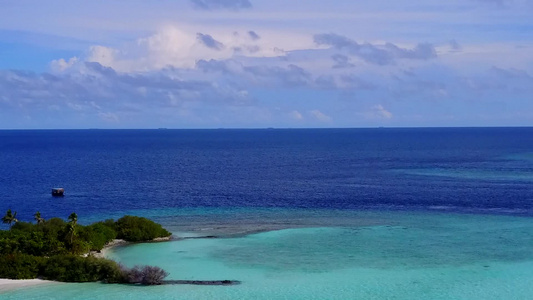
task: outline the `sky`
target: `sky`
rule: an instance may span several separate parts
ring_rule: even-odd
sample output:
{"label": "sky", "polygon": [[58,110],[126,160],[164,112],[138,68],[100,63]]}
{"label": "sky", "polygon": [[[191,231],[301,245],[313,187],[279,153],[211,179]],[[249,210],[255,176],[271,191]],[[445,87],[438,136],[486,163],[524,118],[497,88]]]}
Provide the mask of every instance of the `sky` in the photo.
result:
{"label": "sky", "polygon": [[0,0],[0,129],[167,128],[267,128],[502,126],[533,126],[533,0],[338,0],[334,1],[312,0],[119,0]]}

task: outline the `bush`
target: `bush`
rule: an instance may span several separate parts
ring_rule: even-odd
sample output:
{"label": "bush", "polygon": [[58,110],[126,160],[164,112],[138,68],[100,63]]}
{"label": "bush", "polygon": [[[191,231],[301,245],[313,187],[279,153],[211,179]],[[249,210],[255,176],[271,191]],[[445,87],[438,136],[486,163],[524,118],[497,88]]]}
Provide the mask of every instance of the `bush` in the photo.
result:
{"label": "bush", "polygon": [[169,275],[167,272],[160,268],[155,266],[145,266],[142,270],[143,276],[143,280],[142,278],[141,284],[148,285],[158,285],[162,284],[164,278],[168,276]]}
{"label": "bush", "polygon": [[135,268],[130,269],[124,268],[123,271],[127,280],[128,283],[141,283],[143,280],[143,274],[141,268],[138,266],[133,267]]}
{"label": "bush", "polygon": [[127,283],[126,276],[119,264],[112,260],[106,259],[101,259],[100,263],[101,267],[101,275],[102,273],[101,280],[107,283]]}
{"label": "bush", "polygon": [[35,226],[47,234],[52,234],[57,236],[58,232],[63,231],[67,223],[63,220],[60,218],[51,218],[39,226]]}
{"label": "bush", "polygon": [[18,252],[20,252],[21,245],[20,244],[20,238],[12,235],[13,234],[3,234],[0,238],[0,255],[14,254]]}
{"label": "bush", "polygon": [[107,259],[90,257],[85,258],[78,256],[63,255],[59,256],[50,257],[43,266],[42,276],[46,279],[67,282],[82,282],[103,281],[112,283],[120,282],[124,282],[124,276],[119,266],[116,262]]}
{"label": "bush", "polygon": [[128,283],[148,285],[159,285],[163,283],[164,278],[168,276],[167,272],[160,268],[155,266],[145,266],[141,267],[136,265],[134,268],[127,270],[128,269],[123,270],[126,276]]}
{"label": "bush", "polygon": [[19,279],[34,279],[39,275],[39,271],[43,262],[44,258],[23,254],[12,254],[10,255],[4,255],[0,256],[0,278]]}
{"label": "bush", "polygon": [[101,250],[107,243],[116,238],[117,234],[115,230],[102,222],[98,222],[100,223],[95,223],[88,226],[79,228],[79,237],[86,241],[90,246],[90,250],[97,251]]}
{"label": "bush", "polygon": [[16,223],[11,227],[11,231],[27,231],[25,232],[33,231],[35,226],[36,225],[26,222],[22,222],[20,221]]}
{"label": "bush", "polygon": [[124,216],[116,222],[117,237],[124,240],[133,242],[146,241],[152,240],[159,237],[167,237],[172,234],[169,232],[160,225],[148,219],[142,217],[130,216]]}

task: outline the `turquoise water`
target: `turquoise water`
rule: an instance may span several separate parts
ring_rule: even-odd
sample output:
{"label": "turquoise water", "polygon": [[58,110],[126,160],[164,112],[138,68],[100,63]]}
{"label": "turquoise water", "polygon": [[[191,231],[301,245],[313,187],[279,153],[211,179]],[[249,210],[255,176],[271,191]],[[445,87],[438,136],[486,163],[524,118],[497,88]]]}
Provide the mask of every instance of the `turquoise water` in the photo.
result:
{"label": "turquoise water", "polygon": [[[240,219],[217,222],[232,215],[230,211],[221,211],[193,217],[174,216],[173,229],[176,236],[197,236],[216,234],[226,238],[211,238],[189,239],[160,243],[138,244],[112,249],[108,256],[129,266],[148,264],[161,266],[170,273],[168,279],[222,280],[227,279],[243,281],[239,286],[207,286],[173,285],[147,287],[98,284],[58,284],[36,287],[0,294],[0,299],[246,299],[531,299],[533,295],[533,220],[529,218],[504,216],[410,212],[300,211],[300,215],[278,209],[273,211],[239,211]],[[197,230],[188,231],[179,226],[180,222],[192,222]],[[215,228],[212,223],[222,224]]]}

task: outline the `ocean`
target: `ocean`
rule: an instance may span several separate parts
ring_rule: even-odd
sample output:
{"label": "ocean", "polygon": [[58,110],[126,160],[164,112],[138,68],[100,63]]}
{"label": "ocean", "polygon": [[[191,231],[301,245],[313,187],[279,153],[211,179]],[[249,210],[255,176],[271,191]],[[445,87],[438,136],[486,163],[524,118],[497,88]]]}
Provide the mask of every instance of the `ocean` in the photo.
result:
{"label": "ocean", "polygon": [[[30,221],[37,210],[44,218],[65,217],[75,211],[83,224],[127,214],[145,216],[161,223],[179,237],[218,237],[188,239],[156,244],[139,244],[113,249],[108,256],[127,265],[148,264],[158,265],[170,272],[169,279],[240,280],[242,285],[228,287],[178,286],[135,287],[94,283],[78,284],[56,284],[0,293],[1,299],[218,299],[533,299],[533,154],[533,128],[376,128],[362,129],[76,130],[34,130],[0,131],[0,211],[15,210],[20,221]],[[52,198],[51,187],[65,187],[65,197]]]}

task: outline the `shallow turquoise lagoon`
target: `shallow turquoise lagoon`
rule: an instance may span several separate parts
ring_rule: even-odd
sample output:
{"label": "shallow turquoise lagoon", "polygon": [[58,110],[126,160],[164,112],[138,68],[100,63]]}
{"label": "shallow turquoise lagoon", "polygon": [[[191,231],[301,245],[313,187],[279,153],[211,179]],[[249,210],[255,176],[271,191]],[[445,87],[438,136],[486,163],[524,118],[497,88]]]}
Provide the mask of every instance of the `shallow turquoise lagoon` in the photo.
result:
{"label": "shallow turquoise lagoon", "polygon": [[[108,256],[127,265],[146,264],[161,266],[170,273],[169,279],[221,280],[226,279],[243,281],[239,286],[209,286],[169,285],[148,287],[98,284],[56,284],[36,287],[0,294],[1,299],[270,299],[533,299],[533,220],[529,218],[483,215],[399,212],[340,212],[328,211],[293,214],[291,218],[276,210],[268,220],[252,215],[233,222],[228,220],[216,229],[207,219],[216,220],[222,216],[215,214],[193,222],[199,229],[185,232],[177,231],[181,228],[174,223],[175,236],[198,236],[215,234],[226,238],[207,238],[187,239],[161,243],[139,244],[116,248],[109,252]],[[247,231],[255,232],[261,229],[270,231],[242,234]],[[255,216],[256,225],[250,220]]]}

